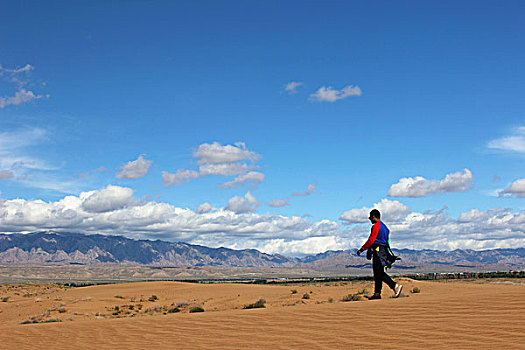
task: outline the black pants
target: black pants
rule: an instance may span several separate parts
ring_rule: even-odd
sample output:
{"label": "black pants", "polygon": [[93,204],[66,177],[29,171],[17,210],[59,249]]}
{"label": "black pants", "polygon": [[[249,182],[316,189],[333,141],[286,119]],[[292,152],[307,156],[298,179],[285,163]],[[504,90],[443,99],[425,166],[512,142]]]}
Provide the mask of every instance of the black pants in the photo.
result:
{"label": "black pants", "polygon": [[373,269],[375,284],[375,293],[381,294],[382,286],[383,281],[394,291],[396,283],[386,273],[384,268],[381,263],[378,255],[374,251],[373,256]]}

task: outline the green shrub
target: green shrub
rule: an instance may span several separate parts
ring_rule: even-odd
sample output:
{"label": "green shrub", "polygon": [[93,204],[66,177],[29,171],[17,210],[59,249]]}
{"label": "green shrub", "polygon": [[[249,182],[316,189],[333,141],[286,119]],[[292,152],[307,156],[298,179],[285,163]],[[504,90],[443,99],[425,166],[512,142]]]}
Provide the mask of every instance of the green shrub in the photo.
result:
{"label": "green shrub", "polygon": [[155,295],[153,295],[148,298],[149,301],[153,302],[159,299],[158,298],[156,295]]}
{"label": "green shrub", "polygon": [[303,294],[302,299],[310,299],[310,295],[308,293],[304,293],[306,294]]}
{"label": "green shrub", "polygon": [[167,309],[169,310],[166,312],[171,313],[175,313],[180,312],[180,309],[178,307],[174,307],[174,308]]}
{"label": "green shrub", "polygon": [[333,303],[334,301],[334,300],[331,296],[328,300],[329,303]]}
{"label": "green shrub", "polygon": [[411,291],[413,293],[420,293],[420,288],[416,287],[413,287]]}
{"label": "green shrub", "polygon": [[297,290],[296,289],[292,289],[291,292],[293,294],[297,294]]}
{"label": "green shrub", "polygon": [[358,291],[356,294],[359,295],[364,295],[368,294],[368,291],[367,290],[363,288],[363,289]]}
{"label": "green shrub", "polygon": [[257,302],[250,304],[244,306],[243,309],[263,308],[265,308],[265,302],[267,302],[263,299],[259,299]]}
{"label": "green shrub", "polygon": [[115,295],[114,298],[123,299],[124,299],[124,297],[120,295]]}
{"label": "green shrub", "polygon": [[359,295],[357,294],[349,294],[345,296],[342,299],[343,302],[354,301],[358,301],[359,299]]}
{"label": "green shrub", "polygon": [[197,307],[192,307],[189,311],[189,313],[204,312],[205,310],[201,307],[199,307],[195,306]]}
{"label": "green shrub", "polygon": [[3,302],[7,302],[8,301],[10,297],[2,297],[1,300]]}

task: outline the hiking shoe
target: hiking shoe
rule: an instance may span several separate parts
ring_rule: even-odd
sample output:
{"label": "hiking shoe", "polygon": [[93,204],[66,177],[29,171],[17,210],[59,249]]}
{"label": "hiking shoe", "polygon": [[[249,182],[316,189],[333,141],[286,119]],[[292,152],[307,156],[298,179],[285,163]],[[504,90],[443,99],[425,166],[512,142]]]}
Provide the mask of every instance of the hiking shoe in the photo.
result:
{"label": "hiking shoe", "polygon": [[370,300],[381,299],[381,295],[376,293],[375,292],[372,296],[368,296],[366,297]]}
{"label": "hiking shoe", "polygon": [[394,298],[398,298],[400,295],[402,291],[403,287],[402,285],[398,284],[396,284],[394,291],[395,293]]}

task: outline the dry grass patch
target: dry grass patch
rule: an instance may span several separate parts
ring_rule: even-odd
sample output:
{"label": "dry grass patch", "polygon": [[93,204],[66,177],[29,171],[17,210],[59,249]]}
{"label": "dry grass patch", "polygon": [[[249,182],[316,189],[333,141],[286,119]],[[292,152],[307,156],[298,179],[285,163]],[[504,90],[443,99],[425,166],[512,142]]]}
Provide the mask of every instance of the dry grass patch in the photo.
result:
{"label": "dry grass patch", "polygon": [[265,300],[261,298],[257,302],[250,304],[244,306],[243,309],[248,309],[261,308],[265,308]]}

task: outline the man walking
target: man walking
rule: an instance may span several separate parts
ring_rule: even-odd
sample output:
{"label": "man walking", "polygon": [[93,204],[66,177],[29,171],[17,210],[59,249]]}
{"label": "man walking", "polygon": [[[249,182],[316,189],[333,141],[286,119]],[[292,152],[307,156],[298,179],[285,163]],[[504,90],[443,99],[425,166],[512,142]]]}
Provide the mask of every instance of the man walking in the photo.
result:
{"label": "man walking", "polygon": [[389,246],[389,230],[385,224],[380,221],[380,213],[377,209],[373,209],[370,213],[369,219],[373,224],[369,238],[361,248],[357,252],[358,256],[367,249],[367,258],[372,260],[373,269],[375,284],[374,294],[368,300],[381,299],[382,282],[384,281],[394,292],[394,297],[396,298],[400,296],[403,287],[399,284],[396,284],[385,271],[385,268],[390,268],[393,262],[399,259],[393,255]]}

